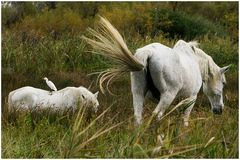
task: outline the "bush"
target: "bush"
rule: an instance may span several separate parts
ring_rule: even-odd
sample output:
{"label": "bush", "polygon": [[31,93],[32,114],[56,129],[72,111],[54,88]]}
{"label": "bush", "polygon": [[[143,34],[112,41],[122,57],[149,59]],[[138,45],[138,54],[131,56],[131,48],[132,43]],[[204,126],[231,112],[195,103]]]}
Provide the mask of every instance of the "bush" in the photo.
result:
{"label": "bush", "polygon": [[47,11],[45,11],[41,14],[35,17],[30,16],[26,16],[20,23],[16,24],[13,30],[13,34],[15,32],[18,39],[22,41],[29,41],[27,42],[37,41],[41,39],[42,38],[49,36],[55,39],[58,39],[62,35],[67,33],[72,35],[73,36],[77,36],[83,32],[89,24],[90,19],[82,19],[80,15],[72,10],[68,9],[56,8],[58,9]]}
{"label": "bush", "polygon": [[[11,2],[11,5],[7,4],[3,5],[2,10],[2,26],[5,27],[9,27],[16,23],[17,22],[21,21],[25,16],[32,16],[36,15],[37,11],[33,4],[34,3],[24,2]],[[8,3],[10,2],[6,2],[4,3]]]}
{"label": "bush", "polygon": [[80,36],[74,37],[70,34],[65,34],[60,37],[58,41],[50,37],[44,37],[38,41],[34,43],[26,42],[21,42],[15,41],[15,37],[10,33],[5,34],[3,42],[2,59],[2,64],[3,68],[11,68],[14,72],[23,73],[33,76],[44,74],[46,75],[50,73],[62,71],[83,71],[87,70],[91,72],[102,66],[103,68],[105,64],[100,56],[88,53],[85,45],[81,40]]}
{"label": "bush", "polygon": [[237,72],[238,64],[238,44],[234,43],[229,39],[231,38],[223,38],[215,37],[209,38],[209,36],[205,35],[200,41],[201,47],[206,53],[210,55],[217,64],[221,67],[231,64],[233,65],[233,70]]}
{"label": "bush", "polygon": [[222,28],[217,26],[211,22],[204,18],[199,15],[188,15],[184,13],[180,12],[174,12],[170,10],[161,9],[157,9],[153,11],[152,10],[151,17],[152,15],[153,29],[152,36],[154,36],[158,35],[163,32],[168,33],[168,37],[171,38],[176,38],[174,37],[181,38],[186,38],[187,40],[191,40],[198,36],[203,35],[208,33],[217,35],[221,36],[225,35],[225,33]]}

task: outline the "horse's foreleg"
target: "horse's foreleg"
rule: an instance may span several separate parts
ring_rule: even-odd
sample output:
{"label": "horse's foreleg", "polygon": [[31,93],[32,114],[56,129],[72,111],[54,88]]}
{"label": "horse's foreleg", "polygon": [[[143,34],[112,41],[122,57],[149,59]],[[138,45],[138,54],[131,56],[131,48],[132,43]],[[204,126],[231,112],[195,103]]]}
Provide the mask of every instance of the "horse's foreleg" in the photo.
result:
{"label": "horse's foreleg", "polygon": [[[195,102],[189,106],[184,112],[183,121],[184,121],[184,125],[186,128],[189,124],[189,117],[193,107],[195,104]],[[194,96],[189,99],[193,100],[196,99],[197,96]]]}
{"label": "horse's foreleg", "polygon": [[174,99],[176,95],[176,93],[166,92],[162,94],[161,92],[161,95],[160,100],[157,106],[153,112],[153,114],[158,115],[158,120],[160,120],[160,119],[164,113],[167,107],[171,104]]}

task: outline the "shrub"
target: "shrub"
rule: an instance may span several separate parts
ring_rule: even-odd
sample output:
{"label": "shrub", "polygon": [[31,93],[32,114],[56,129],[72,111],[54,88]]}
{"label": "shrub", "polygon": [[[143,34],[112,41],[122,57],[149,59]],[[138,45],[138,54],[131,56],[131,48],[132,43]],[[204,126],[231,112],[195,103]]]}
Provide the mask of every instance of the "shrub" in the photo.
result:
{"label": "shrub", "polygon": [[13,32],[15,32],[18,39],[22,41],[28,41],[28,42],[41,40],[39,39],[49,36],[53,37],[54,39],[58,39],[62,35],[67,33],[72,35],[70,36],[76,36],[80,34],[85,30],[88,25],[89,27],[89,21],[92,19],[82,19],[80,15],[72,10],[68,9],[64,9],[58,8],[57,9],[48,11],[45,11],[37,16],[33,17],[31,16],[27,16],[19,23],[14,27]]}
{"label": "shrub", "polygon": [[231,64],[233,65],[233,69],[231,70],[237,71],[238,65],[238,45],[230,40],[230,38],[226,38],[212,37],[211,38],[207,35],[200,40],[201,47],[206,53],[210,55],[217,64],[221,67]]}
{"label": "shrub", "polygon": [[44,74],[46,75],[50,73],[62,71],[82,71],[86,70],[90,72],[102,67],[105,65],[102,59],[97,55],[93,55],[87,52],[88,50],[85,45],[82,41],[80,37],[74,37],[70,34],[65,34],[61,36],[58,40],[54,40],[54,38],[50,37],[44,37],[36,42],[21,42],[15,41],[15,36],[10,33],[6,33],[4,37],[3,43],[2,54],[2,62],[3,68],[11,68],[14,72],[23,73],[33,76]]}
{"label": "shrub", "polygon": [[188,15],[184,13],[180,12],[174,12],[170,10],[160,9],[156,9],[152,11],[151,16],[152,16],[153,28],[152,36],[155,36],[162,32],[167,33],[168,33],[169,37],[169,38],[173,38],[177,36],[179,38],[185,38],[189,40],[194,39],[195,37],[209,33],[211,34],[215,34],[221,36],[226,34],[224,33],[222,28],[217,26],[211,22],[206,19],[205,19],[199,15]]}

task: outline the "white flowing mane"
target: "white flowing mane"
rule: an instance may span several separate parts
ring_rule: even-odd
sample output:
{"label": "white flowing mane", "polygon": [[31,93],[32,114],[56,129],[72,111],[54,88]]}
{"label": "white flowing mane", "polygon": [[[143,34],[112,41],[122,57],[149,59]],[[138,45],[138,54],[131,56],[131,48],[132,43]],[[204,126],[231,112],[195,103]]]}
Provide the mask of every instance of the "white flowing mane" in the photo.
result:
{"label": "white flowing mane", "polygon": [[199,43],[196,41],[192,41],[187,43],[190,45],[194,52],[192,52],[196,54],[193,54],[197,57],[197,61],[198,61],[202,76],[203,80],[208,80],[209,76],[209,74],[216,75],[218,72],[219,74],[219,69],[220,69],[213,60],[211,56],[208,55],[203,51],[199,48]]}

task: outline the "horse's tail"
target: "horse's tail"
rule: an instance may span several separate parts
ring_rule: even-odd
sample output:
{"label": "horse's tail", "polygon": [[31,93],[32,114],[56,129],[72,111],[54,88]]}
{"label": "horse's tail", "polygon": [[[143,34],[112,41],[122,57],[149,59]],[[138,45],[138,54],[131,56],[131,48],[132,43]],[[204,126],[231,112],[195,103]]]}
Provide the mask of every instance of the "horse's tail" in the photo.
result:
{"label": "horse's tail", "polygon": [[114,78],[124,73],[134,71],[138,71],[143,70],[144,66],[141,62],[137,60],[129,50],[127,46],[122,37],[114,26],[112,26],[110,22],[106,19],[102,17],[100,17],[100,21],[99,22],[96,30],[89,28],[88,31],[92,37],[92,38],[87,37],[83,36],[82,38],[89,44],[93,47],[94,50],[93,53],[99,54],[104,56],[110,59],[114,64],[114,65],[107,69],[101,72],[100,71],[99,78],[100,76],[99,82],[100,88],[103,93],[104,93],[104,89],[102,86],[105,81],[107,81],[107,87],[108,89],[109,82]]}

